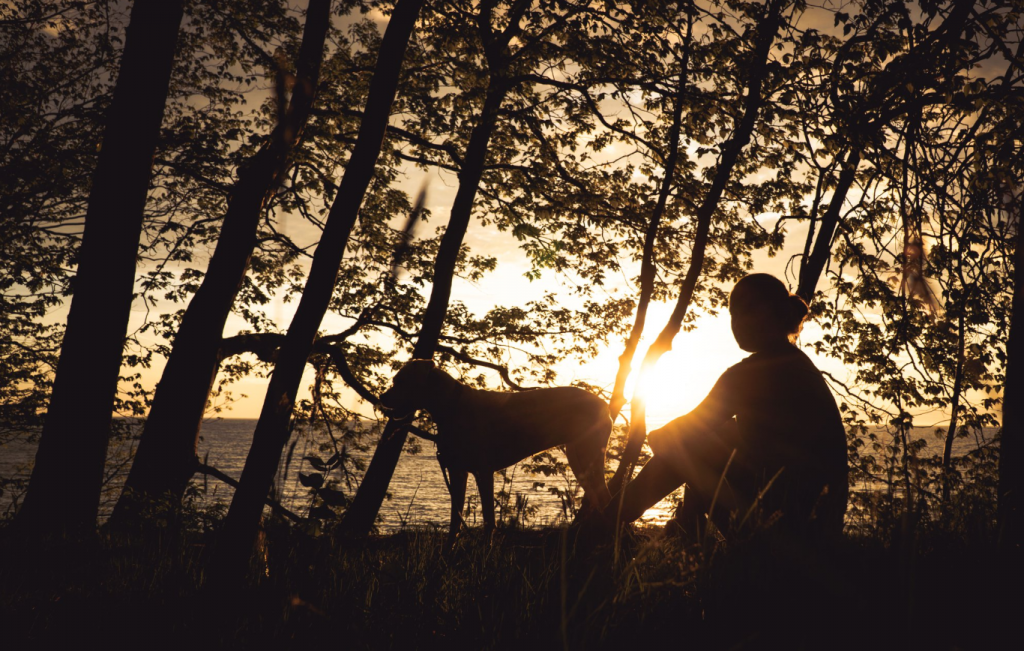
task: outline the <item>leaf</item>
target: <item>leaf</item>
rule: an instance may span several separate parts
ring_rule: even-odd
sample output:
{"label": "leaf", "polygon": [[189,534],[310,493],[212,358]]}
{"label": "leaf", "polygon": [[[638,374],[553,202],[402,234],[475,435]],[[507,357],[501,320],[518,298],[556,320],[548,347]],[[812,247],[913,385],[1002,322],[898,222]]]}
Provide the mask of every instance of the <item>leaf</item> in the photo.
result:
{"label": "leaf", "polygon": [[345,494],[341,491],[325,487],[318,490],[318,496],[327,504],[331,506],[342,507],[346,506],[349,501]]}
{"label": "leaf", "polygon": [[316,518],[324,520],[329,520],[337,518],[337,514],[332,509],[325,505],[319,505],[310,509],[309,514],[309,518]]}
{"label": "leaf", "polygon": [[324,481],[324,477],[321,473],[306,474],[299,472],[299,481],[303,486],[316,489],[320,489],[323,485]]}
{"label": "leaf", "polygon": [[306,461],[315,469],[321,472],[327,472],[329,468],[329,463],[325,463],[322,459],[317,456],[305,456],[304,459]]}

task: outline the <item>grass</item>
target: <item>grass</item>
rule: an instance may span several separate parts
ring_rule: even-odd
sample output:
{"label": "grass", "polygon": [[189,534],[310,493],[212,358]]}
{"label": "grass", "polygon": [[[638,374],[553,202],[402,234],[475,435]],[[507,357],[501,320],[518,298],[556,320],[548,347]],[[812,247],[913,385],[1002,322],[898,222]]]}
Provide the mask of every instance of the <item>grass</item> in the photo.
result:
{"label": "grass", "polygon": [[625,538],[619,559],[609,547],[579,548],[566,529],[505,530],[489,541],[480,530],[469,530],[450,553],[443,549],[444,531],[421,527],[357,542],[303,534],[298,528],[270,521],[246,586],[229,597],[212,598],[203,592],[203,566],[215,534],[184,527],[132,540],[105,538],[27,546],[3,535],[0,565],[0,629],[12,648],[45,648],[92,643],[111,648],[306,648],[319,643],[349,649],[630,649],[671,642],[671,648],[936,649],[1003,648],[1008,635],[1019,635],[1020,590],[1008,561],[982,542],[933,532],[899,539],[849,538],[826,553],[816,553],[764,532],[729,541],[689,545],[650,528]]}

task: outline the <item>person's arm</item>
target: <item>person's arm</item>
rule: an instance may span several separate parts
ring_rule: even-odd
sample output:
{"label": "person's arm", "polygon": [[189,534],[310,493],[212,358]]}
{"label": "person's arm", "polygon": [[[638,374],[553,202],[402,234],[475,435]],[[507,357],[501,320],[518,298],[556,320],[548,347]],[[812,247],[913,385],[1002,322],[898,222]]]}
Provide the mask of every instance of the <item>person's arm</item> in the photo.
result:
{"label": "person's arm", "polygon": [[682,436],[698,436],[715,432],[721,425],[737,413],[739,387],[737,377],[741,371],[737,365],[729,368],[718,380],[706,398],[692,411],[671,421],[662,427],[650,432],[647,438],[652,449],[656,454],[662,443],[676,439]]}

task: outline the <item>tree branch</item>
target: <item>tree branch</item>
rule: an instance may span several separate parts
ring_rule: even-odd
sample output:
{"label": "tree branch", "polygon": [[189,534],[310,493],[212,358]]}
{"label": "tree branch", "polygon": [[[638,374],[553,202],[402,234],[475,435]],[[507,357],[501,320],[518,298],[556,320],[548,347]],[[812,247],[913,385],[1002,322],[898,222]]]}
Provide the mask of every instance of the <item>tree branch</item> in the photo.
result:
{"label": "tree branch", "polygon": [[437,345],[435,351],[447,354],[459,360],[472,365],[490,368],[497,371],[505,383],[510,387],[518,391],[529,390],[515,382],[511,379],[507,368],[498,364],[474,358],[463,352],[447,346],[441,345]]}
{"label": "tree branch", "polygon": [[[218,469],[206,464],[201,463],[196,466],[196,472],[214,477],[238,490],[240,483],[236,480]],[[264,501],[275,512],[291,520],[296,523],[302,523],[304,519],[299,516],[276,501],[267,496]]]}
{"label": "tree branch", "polygon": [[[442,152],[448,155],[457,166],[461,167],[462,159],[456,147],[450,143],[435,143],[415,133],[389,124],[386,131],[410,143],[424,148]],[[312,111],[313,115],[334,117],[344,116],[362,119],[363,111],[352,109],[327,109],[317,108]]]}

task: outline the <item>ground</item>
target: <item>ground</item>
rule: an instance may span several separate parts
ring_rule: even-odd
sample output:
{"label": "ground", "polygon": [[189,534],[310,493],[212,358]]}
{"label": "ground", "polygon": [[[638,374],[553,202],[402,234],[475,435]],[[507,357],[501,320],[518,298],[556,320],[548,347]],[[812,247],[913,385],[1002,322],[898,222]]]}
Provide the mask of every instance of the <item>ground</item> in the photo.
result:
{"label": "ground", "polygon": [[622,538],[619,545],[580,541],[568,529],[504,530],[489,540],[481,530],[469,529],[452,551],[444,549],[444,531],[426,527],[359,541],[305,535],[292,526],[270,524],[247,585],[228,595],[212,595],[203,589],[203,566],[213,534],[169,529],[155,535],[27,544],[4,531],[0,581],[0,629],[13,648],[57,648],[61,644],[126,647],[305,648],[313,644],[355,649],[645,648],[749,649],[924,648],[933,649],[1014,648],[1022,599],[1003,556],[959,540],[881,541],[850,536],[825,553],[797,550],[765,534],[688,543],[649,527]]}

